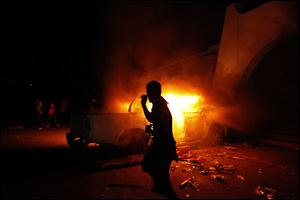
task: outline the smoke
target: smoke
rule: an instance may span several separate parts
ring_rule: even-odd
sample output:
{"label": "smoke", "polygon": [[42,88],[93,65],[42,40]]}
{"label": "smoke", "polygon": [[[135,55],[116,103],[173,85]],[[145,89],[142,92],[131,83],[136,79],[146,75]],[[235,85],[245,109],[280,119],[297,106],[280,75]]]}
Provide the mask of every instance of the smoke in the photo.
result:
{"label": "smoke", "polygon": [[[134,3],[117,3],[106,6],[105,24],[107,43],[105,74],[103,75],[104,80],[100,82],[105,84],[104,93],[105,110],[116,110],[115,106],[117,101],[129,102],[135,97],[145,92],[145,86],[147,82],[153,79],[161,81],[163,89],[174,86],[187,90],[197,90],[204,93],[209,87],[214,69],[215,65],[215,56],[205,58],[201,56],[201,52],[214,43],[218,42],[223,21],[223,12],[224,7],[217,6],[208,11],[208,4],[199,5],[179,4],[175,2],[141,3]],[[215,15],[210,13],[215,11]]]}

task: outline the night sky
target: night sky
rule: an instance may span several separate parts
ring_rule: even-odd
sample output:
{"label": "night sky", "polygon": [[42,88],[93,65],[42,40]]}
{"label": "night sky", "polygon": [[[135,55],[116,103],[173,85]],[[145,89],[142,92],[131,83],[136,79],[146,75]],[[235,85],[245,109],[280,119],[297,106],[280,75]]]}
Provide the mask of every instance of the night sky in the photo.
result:
{"label": "night sky", "polygon": [[[47,101],[53,99],[58,101],[65,96],[74,102],[81,103],[94,96],[101,98],[103,94],[103,90],[108,83],[106,77],[112,76],[112,71],[119,67],[115,65],[115,60],[129,60],[129,64],[123,65],[123,69],[118,72],[122,74],[124,70],[133,69],[138,73],[143,73],[148,70],[147,60],[153,60],[153,68],[167,63],[168,59],[175,57],[183,52],[200,52],[220,41],[226,5],[223,1],[212,2],[182,1],[169,2],[157,1],[152,2],[130,1],[91,1],[69,2],[53,1],[49,2],[23,1],[5,3],[3,7],[6,11],[5,18],[5,28],[7,48],[6,64],[1,69],[1,80],[4,87],[6,104],[16,110],[30,110],[34,98],[39,95]],[[145,58],[145,53],[155,52],[151,57]],[[118,52],[123,48],[127,51],[123,55]]]}

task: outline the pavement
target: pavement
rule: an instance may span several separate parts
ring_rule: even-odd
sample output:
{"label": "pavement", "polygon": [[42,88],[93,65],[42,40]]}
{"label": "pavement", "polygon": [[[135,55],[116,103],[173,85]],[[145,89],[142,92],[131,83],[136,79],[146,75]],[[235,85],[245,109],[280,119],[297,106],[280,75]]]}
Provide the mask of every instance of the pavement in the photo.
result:
{"label": "pavement", "polygon": [[265,132],[267,133],[261,133],[259,137],[257,137],[257,142],[261,145],[270,145],[279,147],[292,149],[297,150],[299,149],[299,131],[295,130],[282,129],[278,129],[276,130],[270,130]]}
{"label": "pavement", "polygon": [[[96,159],[92,155],[96,154],[92,147],[85,156],[78,157],[68,148],[65,139],[66,128],[54,128],[41,131],[28,129],[20,130],[11,130],[1,133],[1,170],[1,199],[122,199],[166,199],[167,197],[151,192],[152,182],[151,178],[141,170],[140,163],[143,155],[135,155],[118,157],[106,159]],[[197,148],[179,148],[181,161],[173,162],[170,171],[170,177],[174,190],[179,198],[184,199],[264,199],[268,198],[283,199],[299,199],[299,150],[275,145],[263,145],[259,143],[252,144],[245,142],[227,142],[222,145]]]}
{"label": "pavement", "polygon": [[[297,199],[299,196],[299,172],[298,168],[299,158],[299,154],[298,150],[273,146],[260,145],[254,146],[247,143],[225,143],[227,144],[216,146],[212,146],[196,149],[190,149],[186,147],[178,148],[181,156],[179,162],[173,162],[170,171],[170,175],[174,190],[180,199],[230,199],[234,198],[249,199],[279,198],[288,199]],[[93,165],[89,165],[88,171],[92,173],[97,173],[101,174],[106,178],[100,178],[104,181],[100,196],[100,198],[111,199],[166,199],[165,196],[155,194],[150,191],[152,185],[150,177],[141,171],[140,163],[143,155],[133,155],[101,160],[94,160]],[[107,173],[110,173],[112,177],[107,177]]]}

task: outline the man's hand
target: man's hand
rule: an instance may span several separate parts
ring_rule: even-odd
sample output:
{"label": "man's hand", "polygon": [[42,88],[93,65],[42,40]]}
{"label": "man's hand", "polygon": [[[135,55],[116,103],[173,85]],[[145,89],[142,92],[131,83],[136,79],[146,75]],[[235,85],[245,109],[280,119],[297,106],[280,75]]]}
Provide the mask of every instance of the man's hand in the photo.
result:
{"label": "man's hand", "polygon": [[141,104],[144,105],[146,104],[147,100],[147,94],[146,96],[145,94],[141,96]]}

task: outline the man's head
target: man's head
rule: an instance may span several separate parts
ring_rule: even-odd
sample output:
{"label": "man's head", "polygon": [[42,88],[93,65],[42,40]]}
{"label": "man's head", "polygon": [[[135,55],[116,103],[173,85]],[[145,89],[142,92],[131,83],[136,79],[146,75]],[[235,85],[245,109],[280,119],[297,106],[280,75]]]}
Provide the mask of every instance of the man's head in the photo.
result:
{"label": "man's head", "polygon": [[161,96],[161,84],[157,81],[153,80],[153,81],[148,82],[146,86],[146,90],[147,94],[148,97],[150,102],[156,101],[154,100],[158,98]]}

